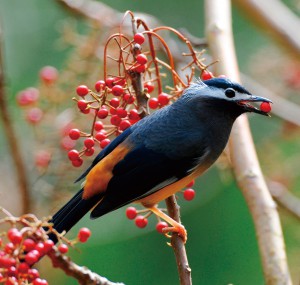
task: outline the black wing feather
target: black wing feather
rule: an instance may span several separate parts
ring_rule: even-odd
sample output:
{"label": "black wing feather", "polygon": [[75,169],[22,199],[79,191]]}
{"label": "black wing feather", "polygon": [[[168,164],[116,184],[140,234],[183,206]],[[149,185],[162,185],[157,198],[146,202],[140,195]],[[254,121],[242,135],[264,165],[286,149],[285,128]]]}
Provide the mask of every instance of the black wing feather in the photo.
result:
{"label": "black wing feather", "polygon": [[125,156],[125,158],[116,165],[113,171],[113,176],[109,183],[103,199],[95,208],[91,214],[91,218],[96,218],[132,202],[152,194],[166,186],[177,181],[191,173],[199,162],[200,157],[193,157],[174,160],[161,153],[158,153],[146,148],[145,146],[140,146],[135,148]]}

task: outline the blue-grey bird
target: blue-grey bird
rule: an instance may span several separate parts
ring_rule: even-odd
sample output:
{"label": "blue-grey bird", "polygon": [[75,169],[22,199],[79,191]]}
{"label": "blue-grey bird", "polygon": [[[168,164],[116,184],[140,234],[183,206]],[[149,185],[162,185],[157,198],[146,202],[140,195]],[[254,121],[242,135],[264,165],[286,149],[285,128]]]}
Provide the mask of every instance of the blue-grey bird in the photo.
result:
{"label": "blue-grey bird", "polygon": [[[140,203],[168,222],[171,226],[168,230],[178,232],[186,241],[186,233],[184,227],[155,207],[157,203],[179,191],[192,180],[208,169],[218,158],[226,146],[233,124],[237,117],[244,113],[250,112],[266,115],[269,114],[253,106],[251,102],[272,102],[267,99],[253,95],[241,85],[224,78],[216,78],[201,82],[197,82],[188,87],[177,101],[170,105],[157,111],[141,120],[114,139],[105,149],[101,151],[87,170],[77,181],[85,178],[84,187],[65,205],[52,218],[53,227],[59,232],[70,230],[87,212],[91,210],[91,218],[97,218],[132,202]],[[57,241],[55,236],[51,234],[50,238]]]}

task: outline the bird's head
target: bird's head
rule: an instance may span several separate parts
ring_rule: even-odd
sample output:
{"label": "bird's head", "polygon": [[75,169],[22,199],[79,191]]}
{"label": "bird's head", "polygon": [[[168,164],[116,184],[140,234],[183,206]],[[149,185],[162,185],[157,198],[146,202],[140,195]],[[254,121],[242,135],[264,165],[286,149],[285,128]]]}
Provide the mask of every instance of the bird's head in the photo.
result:
{"label": "bird's head", "polygon": [[230,114],[234,117],[236,117],[244,113],[249,112],[257,113],[263,115],[269,116],[269,114],[266,110],[255,107],[253,103],[256,102],[263,102],[272,103],[269,99],[257,96],[250,93],[249,91],[239,84],[232,81],[226,78],[212,78],[214,79],[207,80],[203,82],[199,82],[194,84],[189,87],[190,91],[184,93],[190,93],[197,101],[196,97],[198,97],[203,105],[208,106],[211,110],[215,109]]}

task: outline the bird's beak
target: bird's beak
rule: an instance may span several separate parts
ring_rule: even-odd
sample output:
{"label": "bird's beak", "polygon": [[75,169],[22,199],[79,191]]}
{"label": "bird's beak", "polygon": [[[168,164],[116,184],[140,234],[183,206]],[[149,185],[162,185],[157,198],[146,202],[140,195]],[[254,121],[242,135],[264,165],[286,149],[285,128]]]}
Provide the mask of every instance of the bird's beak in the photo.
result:
{"label": "bird's beak", "polygon": [[246,99],[241,99],[236,101],[239,105],[243,107],[246,112],[252,112],[267,116],[271,116],[269,114],[269,112],[271,109],[271,107],[269,111],[265,111],[263,109],[259,109],[256,107],[250,104],[250,103],[255,102],[261,102],[272,103],[272,101],[266,98],[258,96],[252,95],[248,95]]}

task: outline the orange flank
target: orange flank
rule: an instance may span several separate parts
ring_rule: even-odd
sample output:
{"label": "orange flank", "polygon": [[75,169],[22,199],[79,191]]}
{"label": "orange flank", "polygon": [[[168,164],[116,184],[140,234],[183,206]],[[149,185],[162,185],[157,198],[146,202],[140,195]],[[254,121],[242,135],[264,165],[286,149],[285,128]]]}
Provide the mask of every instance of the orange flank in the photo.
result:
{"label": "orange flank", "polygon": [[183,189],[187,184],[200,175],[209,168],[210,165],[200,165],[189,175],[176,182],[171,184],[156,192],[142,199],[137,201],[147,208],[151,208],[157,204],[161,201],[169,197],[179,191]]}
{"label": "orange flank", "polygon": [[116,164],[124,158],[126,154],[130,151],[130,147],[123,143],[117,147],[109,154],[97,163],[91,170],[88,174],[86,178],[83,195],[83,199],[88,199],[97,194],[105,192],[108,184],[113,175],[112,171]]}

